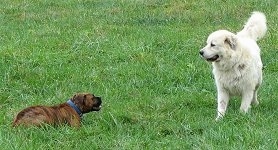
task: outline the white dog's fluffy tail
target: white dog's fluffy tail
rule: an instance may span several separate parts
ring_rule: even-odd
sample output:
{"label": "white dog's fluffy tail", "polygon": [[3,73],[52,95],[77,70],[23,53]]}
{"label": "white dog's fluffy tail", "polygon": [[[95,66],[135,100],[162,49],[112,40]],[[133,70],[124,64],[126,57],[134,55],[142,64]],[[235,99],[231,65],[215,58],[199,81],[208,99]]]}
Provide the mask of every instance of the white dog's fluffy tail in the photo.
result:
{"label": "white dog's fluffy tail", "polygon": [[243,37],[250,38],[256,41],[260,39],[266,34],[267,28],[266,22],[266,18],[264,14],[260,12],[253,12],[251,16],[248,20],[244,27],[241,31],[237,33],[237,35]]}

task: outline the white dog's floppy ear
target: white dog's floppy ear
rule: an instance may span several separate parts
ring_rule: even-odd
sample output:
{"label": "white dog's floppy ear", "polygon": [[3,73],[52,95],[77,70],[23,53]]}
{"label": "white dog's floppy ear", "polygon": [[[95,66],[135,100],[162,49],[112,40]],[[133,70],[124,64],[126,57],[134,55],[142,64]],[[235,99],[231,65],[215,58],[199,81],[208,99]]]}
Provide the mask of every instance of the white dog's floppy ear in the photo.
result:
{"label": "white dog's floppy ear", "polygon": [[231,49],[235,50],[237,45],[237,41],[236,37],[232,36],[227,36],[227,37],[224,42],[224,43],[228,44],[231,48]]}

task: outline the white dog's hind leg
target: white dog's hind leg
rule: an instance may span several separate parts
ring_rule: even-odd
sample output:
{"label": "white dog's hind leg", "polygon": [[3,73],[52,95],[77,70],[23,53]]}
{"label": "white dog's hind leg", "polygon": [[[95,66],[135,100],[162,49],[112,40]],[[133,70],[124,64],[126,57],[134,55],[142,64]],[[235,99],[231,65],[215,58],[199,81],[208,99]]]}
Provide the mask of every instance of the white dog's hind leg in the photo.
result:
{"label": "white dog's hind leg", "polygon": [[224,116],[228,105],[229,99],[229,94],[223,91],[219,91],[218,94],[218,103],[217,112],[217,116],[216,121],[220,120]]}
{"label": "white dog's hind leg", "polygon": [[259,103],[259,101],[257,99],[257,91],[255,91],[253,95],[252,104],[254,104],[256,107]]}
{"label": "white dog's hind leg", "polygon": [[250,107],[251,103],[254,99],[254,96],[256,92],[254,91],[249,90],[251,91],[245,91],[247,92],[243,93],[242,97],[242,101],[241,104],[240,109],[243,113],[247,113]]}

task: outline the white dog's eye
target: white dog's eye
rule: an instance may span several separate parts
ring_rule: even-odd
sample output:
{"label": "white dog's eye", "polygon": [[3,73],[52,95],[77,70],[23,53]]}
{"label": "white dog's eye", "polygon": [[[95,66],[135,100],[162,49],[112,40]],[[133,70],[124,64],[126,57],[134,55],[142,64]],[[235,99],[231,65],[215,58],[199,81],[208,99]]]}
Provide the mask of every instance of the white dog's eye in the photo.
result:
{"label": "white dog's eye", "polygon": [[214,47],[215,45],[216,44],[211,43],[211,47]]}

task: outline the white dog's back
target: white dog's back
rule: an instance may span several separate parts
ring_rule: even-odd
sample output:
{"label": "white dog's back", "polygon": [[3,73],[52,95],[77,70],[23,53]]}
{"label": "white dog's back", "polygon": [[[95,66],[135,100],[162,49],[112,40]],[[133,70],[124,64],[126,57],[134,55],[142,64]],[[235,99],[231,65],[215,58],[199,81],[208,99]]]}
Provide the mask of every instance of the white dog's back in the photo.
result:
{"label": "white dog's back", "polygon": [[249,38],[254,40],[256,41],[262,38],[266,33],[267,29],[266,22],[266,18],[264,14],[260,12],[253,12],[253,13],[249,19],[248,20],[244,27],[241,31],[237,33],[238,36],[243,37]]}

